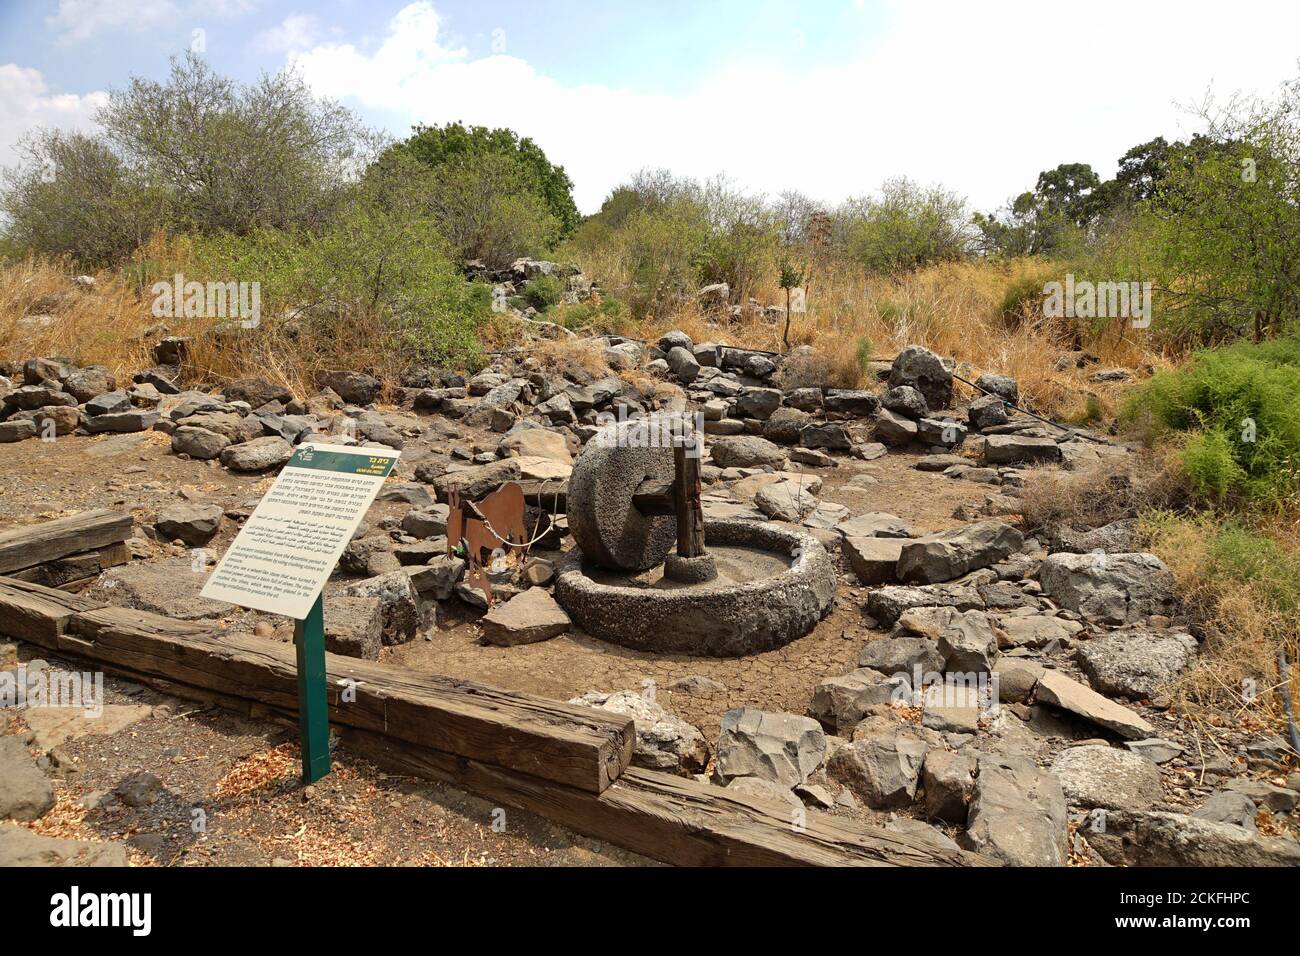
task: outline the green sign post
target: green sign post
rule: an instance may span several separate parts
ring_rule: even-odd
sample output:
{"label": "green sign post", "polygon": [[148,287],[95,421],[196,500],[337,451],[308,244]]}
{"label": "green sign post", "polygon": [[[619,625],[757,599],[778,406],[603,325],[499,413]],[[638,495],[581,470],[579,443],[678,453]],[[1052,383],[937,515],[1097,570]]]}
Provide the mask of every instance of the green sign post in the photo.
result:
{"label": "green sign post", "polygon": [[399,451],[383,447],[338,446],[308,443],[299,446],[222,557],[200,593],[204,597],[294,619],[303,783],[311,783],[330,773],[328,693],[326,675],[323,590],[348,542],[400,456]]}
{"label": "green sign post", "polygon": [[311,784],[330,772],[328,705],[323,618],[323,599],[319,594],[305,619],[296,620],[294,634],[298,680],[298,703],[302,764],[302,779],[304,784]]}

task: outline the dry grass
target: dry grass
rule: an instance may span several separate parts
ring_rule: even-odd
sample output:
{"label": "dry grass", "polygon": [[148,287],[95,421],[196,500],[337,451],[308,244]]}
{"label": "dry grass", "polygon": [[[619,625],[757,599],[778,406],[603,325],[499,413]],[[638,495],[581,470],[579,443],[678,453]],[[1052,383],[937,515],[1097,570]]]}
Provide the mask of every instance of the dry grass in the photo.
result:
{"label": "dry grass", "polygon": [[[150,347],[167,334],[192,338],[185,373],[186,386],[204,388],[255,375],[286,386],[301,396],[313,392],[318,372],[343,368],[371,372],[390,384],[398,381],[410,362],[402,344],[366,317],[320,326],[295,321],[292,316],[264,316],[260,328],[230,333],[228,319],[156,317],[152,314],[151,276],[143,291],[124,272],[102,271],[94,275],[94,285],[83,289],[74,284],[72,272],[60,261],[32,259],[0,266],[0,357],[17,360],[33,356],[65,356],[80,365],[104,365],[122,382],[141,369],[154,365]],[[183,271],[188,253],[183,241],[158,237],[137,255],[137,260],[168,265],[162,272]],[[491,323],[483,332],[488,344],[519,337],[516,323],[508,330]]]}
{"label": "dry grass", "polygon": [[[1079,418],[1092,395],[1104,414],[1112,413],[1123,386],[1087,382],[1091,369],[1056,371],[1056,357],[1072,344],[1057,330],[1032,323],[1013,328],[1002,315],[1003,298],[1014,283],[1052,273],[1049,264],[1027,260],[1004,264],[978,262],[938,265],[895,280],[868,276],[849,266],[833,265],[815,270],[808,284],[809,312],[793,317],[790,345],[814,345],[819,355],[787,373],[785,384],[823,384],[845,387],[870,384],[862,360],[865,347],[873,359],[890,359],[907,344],[922,344],[958,360],[963,378],[988,370],[1017,377],[1026,403],[1038,412],[1065,418]],[[305,330],[294,322],[270,318],[256,332],[220,337],[211,334],[220,319],[155,319],[147,289],[144,295],[122,273],[100,272],[92,289],[76,288],[64,263],[30,259],[0,268],[0,354],[13,359],[37,355],[66,355],[80,364],[104,364],[121,378],[153,363],[148,348],[165,333],[194,338],[189,384],[204,386],[256,374],[303,392],[310,391],[319,370],[342,367],[369,371],[395,382],[403,369],[402,348],[364,321],[339,323],[324,330]],[[679,328],[696,339],[782,352],[783,321],[754,317],[734,322],[716,319],[689,305],[670,316],[648,319],[636,333],[651,342],[668,329]],[[1119,325],[1085,344],[1105,365],[1136,370],[1171,364],[1139,332]],[[577,356],[580,347],[560,340],[535,351],[551,369],[573,361],[597,375],[596,359]],[[139,261],[183,267],[187,254],[184,242],[161,237],[140,253]],[[520,345],[520,325],[497,318],[481,331],[484,347],[489,350]],[[780,289],[759,288],[759,298],[776,304],[785,301]],[[52,317],[47,325],[30,321],[39,314]]]}
{"label": "dry grass", "polygon": [[[985,370],[1016,377],[1027,402],[1035,411],[1068,418],[1081,416],[1092,393],[1106,416],[1112,414],[1123,386],[1087,382],[1093,368],[1057,371],[1054,362],[1073,342],[1057,328],[1032,324],[1013,327],[1001,314],[1007,289],[1027,277],[1052,276],[1053,266],[1038,261],[1022,260],[1003,264],[978,262],[937,265],[897,279],[870,277],[851,267],[827,267],[813,274],[808,290],[808,313],[794,316],[790,334],[791,347],[809,343],[819,351],[822,365],[807,377],[848,388],[868,381],[858,359],[863,341],[869,343],[873,358],[889,360],[908,344],[922,344],[961,363],[958,374],[972,379]],[[652,339],[671,329],[678,328],[697,339],[782,352],[783,321],[755,317],[733,322],[715,319],[689,304],[674,314],[646,322],[644,336]],[[1169,366],[1175,357],[1163,354],[1140,331],[1118,324],[1083,344],[1107,366],[1136,370]],[[784,303],[779,288],[760,289],[761,301]]]}
{"label": "dry grass", "polygon": [[[1177,591],[1189,616],[1202,626],[1204,641],[1198,662],[1172,688],[1177,702],[1187,712],[1235,725],[1267,724],[1276,733],[1285,736],[1279,681],[1278,648],[1283,648],[1291,665],[1290,693],[1293,701],[1300,701],[1300,632],[1300,605],[1280,601],[1276,589],[1266,581],[1244,581],[1221,572],[1213,551],[1223,529],[1220,517],[1204,512],[1193,517],[1149,519],[1140,525],[1146,545],[1167,564],[1174,576]],[[1273,527],[1261,526],[1252,531],[1277,541],[1300,567],[1300,551]],[[1300,582],[1290,582],[1298,590]]]}
{"label": "dry grass", "polygon": [[120,376],[150,364],[146,331],[159,323],[136,293],[120,276],[106,272],[98,274],[93,288],[81,289],[72,282],[72,274],[61,263],[29,258],[0,269],[0,353],[15,359],[35,355],[65,355],[82,364],[103,364]]}
{"label": "dry grass", "polygon": [[531,351],[530,355],[537,360],[543,369],[563,374],[575,373],[580,377],[602,378],[612,374],[603,357],[603,349],[589,340],[565,337],[565,338],[544,341]]}
{"label": "dry grass", "polygon": [[1091,530],[1118,520],[1135,518],[1152,509],[1171,511],[1183,508],[1190,499],[1190,493],[1173,447],[1161,444],[1140,458],[1127,458],[1122,468],[1111,462],[1079,472],[1063,471],[1054,466],[1033,468],[1021,499],[1025,526],[1032,531],[1049,531],[1066,526],[1079,531]]}

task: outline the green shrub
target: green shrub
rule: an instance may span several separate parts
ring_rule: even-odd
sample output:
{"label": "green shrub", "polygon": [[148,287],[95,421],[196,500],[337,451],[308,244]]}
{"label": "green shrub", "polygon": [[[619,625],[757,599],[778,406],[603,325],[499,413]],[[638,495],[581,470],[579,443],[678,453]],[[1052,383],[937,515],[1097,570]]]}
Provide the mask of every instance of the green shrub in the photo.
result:
{"label": "green shrub", "polygon": [[1035,275],[1026,275],[1012,281],[1006,289],[999,310],[1003,320],[1013,327],[1017,326],[1029,316],[1041,314],[1044,297],[1044,279]]}
{"label": "green shrub", "polygon": [[547,254],[559,237],[560,221],[550,213],[543,198],[529,190],[527,172],[518,161],[508,156],[490,154],[479,158],[457,158],[438,168],[433,174],[429,196],[433,215],[443,236],[447,237],[461,260],[477,259],[494,269],[504,268],[519,257]]}
{"label": "green shrub", "polygon": [[564,287],[562,281],[557,277],[549,275],[539,275],[527,282],[522,293],[522,297],[526,303],[534,308],[539,312],[544,312],[549,308],[559,303],[563,295]]}
{"label": "green shrub", "polygon": [[668,311],[691,297],[701,283],[700,262],[707,239],[707,233],[696,211],[686,204],[676,204],[666,208],[640,211],[629,216],[616,238],[629,280],[626,296],[635,314],[643,317]]}
{"label": "green shrub", "polygon": [[1256,533],[1236,523],[1228,522],[1220,529],[1209,550],[1210,562],[1206,573],[1218,578],[1255,585],[1273,610],[1285,612],[1300,612],[1300,556],[1283,548],[1276,540]]}
{"label": "green shrub", "polygon": [[540,200],[543,214],[554,220],[566,236],[578,225],[580,215],[572,197],[572,182],[563,167],[552,164],[540,147],[529,137],[521,138],[511,130],[503,128],[490,129],[480,126],[467,127],[456,121],[441,127],[417,126],[410,138],[392,148],[390,152],[407,154],[433,170],[448,168],[471,170],[496,160],[504,160],[504,164],[517,171],[516,195],[530,195]]}
{"label": "green shrub", "polygon": [[1183,453],[1183,467],[1201,492],[1221,498],[1231,494],[1262,502],[1276,502],[1297,492],[1300,465],[1300,340],[1292,338],[1258,344],[1246,343],[1198,352],[1180,369],[1161,372],[1130,396],[1120,420],[1128,424],[1147,419],[1157,432],[1182,432],[1191,434]]}
{"label": "green shrub", "polygon": [[1182,457],[1183,467],[1197,493],[1223,500],[1232,490],[1243,486],[1247,476],[1234,454],[1233,443],[1221,427],[1213,427],[1191,437],[1184,449]]}
{"label": "green shrub", "polygon": [[318,232],[265,229],[243,236],[224,234],[195,240],[187,278],[260,282],[263,311],[273,324],[287,325],[295,336],[325,354],[334,354],[344,341],[363,342],[369,347],[399,355],[410,364],[469,366],[478,361],[478,329],[490,314],[490,288],[466,283],[453,263],[450,249],[429,220],[378,204],[371,195],[359,195],[344,205],[327,227]]}
{"label": "green shrub", "polygon": [[874,272],[889,274],[909,271],[931,263],[958,260],[968,255],[972,240],[969,227],[970,219],[964,198],[941,188],[924,188],[904,178],[885,182],[878,197],[849,200],[836,213],[833,227],[838,245],[848,257]]}
{"label": "green shrub", "polygon": [[565,327],[576,332],[593,332],[599,334],[621,334],[628,331],[631,321],[631,314],[626,304],[613,297],[606,297],[598,304],[588,302],[563,307],[560,314],[560,320]]}
{"label": "green shrub", "polygon": [[870,381],[870,365],[874,352],[874,346],[870,339],[864,335],[857,339],[855,350],[855,356],[858,369],[863,381]]}

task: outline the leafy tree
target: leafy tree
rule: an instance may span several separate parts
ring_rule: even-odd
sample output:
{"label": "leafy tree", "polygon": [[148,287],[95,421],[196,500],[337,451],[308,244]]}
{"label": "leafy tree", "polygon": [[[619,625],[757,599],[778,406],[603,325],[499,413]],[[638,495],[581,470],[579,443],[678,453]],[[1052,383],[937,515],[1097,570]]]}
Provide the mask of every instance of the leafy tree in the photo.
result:
{"label": "leafy tree", "polygon": [[214,72],[201,58],[192,53],[173,61],[167,82],[134,78],[126,89],[114,91],[96,117],[101,134],[41,133],[28,141],[23,162],[7,174],[0,206],[8,217],[8,243],[41,253],[65,254],[87,266],[103,266],[130,253],[154,228],[182,232],[245,234],[263,228],[318,228],[328,219],[374,148],[375,138],[346,108],[314,97],[300,77],[290,72],[264,76],[249,86],[240,86]]}
{"label": "leafy tree", "polygon": [[1129,149],[1120,159],[1115,180],[1125,198],[1132,202],[1139,202],[1152,199],[1166,177],[1175,148],[1161,136]]}
{"label": "leafy tree", "polygon": [[1256,341],[1300,326],[1300,79],[1288,83],[1276,101],[1233,99],[1220,108],[1210,103],[1201,112],[1207,132],[1171,150],[1162,179],[1150,198],[1139,206],[1132,227],[1134,236],[1124,243],[1130,272],[1142,268],[1152,272],[1164,328],[1173,335],[1210,343],[1250,334]]}
{"label": "leafy tree", "polygon": [[958,260],[968,254],[972,237],[969,231],[969,215],[964,198],[939,187],[923,188],[904,177],[885,182],[879,197],[850,200],[837,210],[833,227],[836,243],[849,258],[876,272],[887,273],[911,270],[934,262]]}
{"label": "leafy tree", "polygon": [[504,268],[520,256],[541,254],[558,240],[561,226],[540,196],[528,189],[526,176],[517,161],[503,155],[484,155],[479,157],[463,156],[452,160],[433,171],[430,184],[430,208],[440,230],[463,259],[480,259],[490,268]]}
{"label": "leafy tree", "polygon": [[[458,122],[440,126],[416,126],[411,137],[394,148],[407,153],[435,170],[451,166],[463,171],[472,164],[494,156],[514,162],[519,172],[513,188],[540,196],[548,211],[559,223],[561,234],[567,236],[577,227],[580,217],[572,196],[572,182],[562,166],[553,165],[543,151],[530,137],[521,138],[511,130],[503,128],[491,129],[480,126],[467,127]],[[498,161],[496,166],[508,165]]]}
{"label": "leafy tree", "polygon": [[168,222],[169,194],[152,187],[100,137],[50,130],[36,133],[23,144],[24,164],[6,172],[4,191],[0,196],[0,212],[8,219],[4,243],[14,254],[29,253],[71,257],[83,267],[92,268],[111,264],[128,255]]}
{"label": "leafy tree", "polygon": [[289,71],[263,76],[245,87],[217,74],[202,58],[192,52],[173,62],[166,84],[134,77],[126,90],[115,91],[96,118],[107,139],[149,183],[170,193],[176,224],[202,232],[223,230],[240,233],[259,227],[317,226],[329,215],[344,186],[364,164],[374,147],[374,135],[362,126],[356,116],[339,104],[316,98],[301,77]]}
{"label": "leafy tree", "polygon": [[1041,173],[1038,177],[1034,193],[1034,200],[1039,215],[1050,219],[1059,218],[1075,226],[1084,227],[1092,223],[1104,207],[1106,192],[1101,189],[1102,182],[1090,165],[1085,163],[1069,163]]}

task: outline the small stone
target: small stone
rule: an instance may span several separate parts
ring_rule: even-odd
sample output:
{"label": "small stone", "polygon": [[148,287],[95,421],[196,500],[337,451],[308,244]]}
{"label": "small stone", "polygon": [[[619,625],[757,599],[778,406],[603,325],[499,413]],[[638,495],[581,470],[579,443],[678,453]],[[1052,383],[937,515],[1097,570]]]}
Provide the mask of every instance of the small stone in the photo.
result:
{"label": "small stone", "polygon": [[163,792],[162,782],[158,776],[150,772],[140,771],[129,775],[121,780],[113,792],[123,804],[130,807],[139,808],[153,804]]}
{"label": "small stone", "polygon": [[237,444],[231,445],[221,451],[220,456],[221,463],[232,471],[241,472],[259,472],[282,466],[292,457],[293,447],[281,437],[266,436]]}
{"label": "small stone", "polygon": [[701,675],[690,675],[670,683],[668,688],[672,691],[682,693],[692,696],[699,696],[726,692],[726,686],[715,680]]}
{"label": "small stone", "polygon": [[160,512],[155,523],[155,528],[162,537],[168,540],[180,539],[184,543],[193,547],[199,547],[210,541],[219,531],[223,517],[223,510],[220,506],[184,503],[167,507]]}

